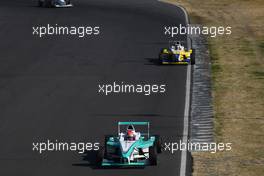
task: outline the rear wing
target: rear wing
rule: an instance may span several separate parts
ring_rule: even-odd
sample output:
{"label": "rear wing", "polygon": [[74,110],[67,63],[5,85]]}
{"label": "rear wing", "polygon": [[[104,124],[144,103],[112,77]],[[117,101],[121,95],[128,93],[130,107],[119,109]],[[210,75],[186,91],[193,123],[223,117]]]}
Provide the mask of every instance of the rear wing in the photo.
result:
{"label": "rear wing", "polygon": [[140,126],[138,125],[143,126],[147,126],[147,133],[140,133],[143,135],[147,135],[149,139],[150,134],[149,136],[149,133],[150,123],[148,122],[118,122],[118,135],[122,134],[121,133],[120,125],[121,126],[125,125],[128,126],[126,125]]}

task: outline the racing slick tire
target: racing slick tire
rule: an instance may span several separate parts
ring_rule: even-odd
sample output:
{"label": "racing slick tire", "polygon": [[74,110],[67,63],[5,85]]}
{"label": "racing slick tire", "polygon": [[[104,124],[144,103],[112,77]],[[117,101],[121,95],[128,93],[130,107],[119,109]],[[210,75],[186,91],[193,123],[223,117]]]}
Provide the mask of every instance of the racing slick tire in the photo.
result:
{"label": "racing slick tire", "polygon": [[98,151],[96,159],[96,161],[95,165],[98,166],[102,166],[103,158],[104,160],[105,149],[102,145]]}
{"label": "racing slick tire", "polygon": [[71,0],[66,0],[66,4],[69,5],[67,4],[71,4]]}
{"label": "racing slick tire", "polygon": [[157,165],[157,150],[155,144],[153,147],[152,145],[149,149],[149,159],[150,165]]}
{"label": "racing slick tire", "polygon": [[38,0],[38,6],[41,7],[49,8],[52,7],[52,0]]}
{"label": "racing slick tire", "polygon": [[38,7],[43,7],[43,1],[39,0],[38,1]]}
{"label": "racing slick tire", "polygon": [[163,53],[163,50],[165,49],[161,49],[161,51],[159,55],[159,62],[161,65],[163,60],[167,60],[169,56],[167,53]]}
{"label": "racing slick tire", "polygon": [[191,55],[191,65],[194,65],[195,63],[195,49],[193,49]]}
{"label": "racing slick tire", "polygon": [[162,153],[162,141],[159,135],[155,135],[155,141],[154,146],[156,146],[156,149],[158,154]]}

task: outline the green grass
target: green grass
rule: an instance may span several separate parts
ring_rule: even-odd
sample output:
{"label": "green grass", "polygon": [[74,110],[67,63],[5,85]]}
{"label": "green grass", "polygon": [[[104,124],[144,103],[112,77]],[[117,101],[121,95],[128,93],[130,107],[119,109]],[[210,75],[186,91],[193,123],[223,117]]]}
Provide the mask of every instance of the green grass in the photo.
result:
{"label": "green grass", "polygon": [[253,71],[252,73],[254,76],[254,78],[259,79],[264,79],[264,71]]}
{"label": "green grass", "polygon": [[250,42],[251,41],[244,39],[242,39],[241,38],[239,47],[238,52],[239,52],[244,55],[248,56],[248,57],[252,58],[256,57],[255,53],[255,49],[254,48]]}
{"label": "green grass", "polygon": [[220,176],[224,175],[233,176],[254,176],[263,175],[264,171],[264,120],[264,64],[264,35],[263,31],[264,25],[263,21],[264,17],[263,11],[264,7],[263,0],[212,0],[208,1],[200,0],[165,0],[167,1],[185,7],[189,13],[192,24],[201,24],[205,26],[214,26],[225,25],[232,26],[232,35],[213,39],[209,37],[209,49],[212,65],[211,69],[212,73],[214,110],[214,134],[217,142],[232,142],[234,145],[232,152],[221,152],[213,155],[209,153],[194,153],[194,176]]}
{"label": "green grass", "polygon": [[[264,54],[264,41],[259,41],[258,44],[258,46],[262,54]],[[262,57],[263,57],[263,56],[262,55]]]}

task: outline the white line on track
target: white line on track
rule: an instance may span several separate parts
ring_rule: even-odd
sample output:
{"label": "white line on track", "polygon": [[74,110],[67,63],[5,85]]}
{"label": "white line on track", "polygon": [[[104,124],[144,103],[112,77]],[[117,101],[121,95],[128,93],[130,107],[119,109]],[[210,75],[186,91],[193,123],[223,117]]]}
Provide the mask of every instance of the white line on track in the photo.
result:
{"label": "white line on track", "polygon": [[[191,70],[192,66],[188,64],[187,69],[186,87],[185,102],[184,120],[183,127],[183,137],[182,142],[186,144],[188,143],[189,122],[189,117],[190,103],[191,85]],[[181,152],[181,163],[180,172],[180,176],[186,176],[187,155],[187,149]],[[180,6],[177,6],[182,9],[185,15],[186,20],[186,24],[189,25],[189,23],[190,23],[188,14],[185,8]],[[187,46],[189,50],[192,46],[191,42],[187,35]]]}
{"label": "white line on track", "polygon": [[[183,125],[183,137],[182,142],[186,144],[187,144],[188,140],[189,124],[189,116],[190,104],[191,78],[191,65],[188,65],[187,68],[186,88],[185,101],[184,122]],[[187,155],[187,149],[182,151],[181,152],[181,163],[180,172],[180,176],[186,176]],[[185,8],[181,6],[177,5],[174,5],[182,9],[185,15],[187,26],[189,23],[189,17],[187,12]],[[188,42],[188,36],[187,39],[187,47],[190,48],[191,46],[191,42]],[[171,4],[172,3],[165,2],[161,0],[156,0],[159,1],[159,2]]]}
{"label": "white line on track", "polygon": [[[187,144],[188,140],[189,121],[189,117],[190,99],[190,95],[191,77],[191,65],[188,65],[187,68],[186,88],[185,103],[184,119],[183,130],[183,137],[182,142],[186,144]],[[187,154],[187,150],[183,150],[181,153],[181,163],[180,172],[180,176],[186,176],[186,172]]]}

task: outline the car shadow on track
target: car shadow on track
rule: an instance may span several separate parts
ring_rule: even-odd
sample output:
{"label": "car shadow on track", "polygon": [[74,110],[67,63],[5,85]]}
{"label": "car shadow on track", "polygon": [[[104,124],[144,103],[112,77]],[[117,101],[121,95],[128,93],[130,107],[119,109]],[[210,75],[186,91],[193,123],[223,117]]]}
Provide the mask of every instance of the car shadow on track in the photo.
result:
{"label": "car shadow on track", "polygon": [[91,114],[92,116],[101,117],[109,117],[107,116],[114,117],[159,117],[163,116],[161,114],[151,113],[117,113],[113,114],[109,113],[111,114],[105,113],[94,113],[96,114]]}
{"label": "car shadow on track", "polygon": [[97,166],[96,159],[98,155],[98,151],[97,151],[91,150],[93,151],[87,151],[80,157],[82,157],[82,161],[84,162],[76,163],[72,164],[72,166],[86,167],[90,167],[94,169],[96,169]]}
{"label": "car shadow on track", "polygon": [[82,156],[82,162],[78,163],[73,163],[72,166],[83,167],[90,167],[92,169],[143,169],[146,167],[103,167],[98,165],[97,161],[98,151],[96,151],[92,150],[94,151],[89,151],[85,152]]}
{"label": "car shadow on track", "polygon": [[174,66],[178,67],[181,67],[185,65],[181,64],[167,64],[163,65],[165,64],[162,65],[159,60],[158,58],[146,58],[144,59],[148,62],[143,65],[149,65],[162,66],[166,66],[170,67],[171,66],[176,67]]}
{"label": "car shadow on track", "polygon": [[156,58],[146,58],[144,59],[148,62],[143,65],[152,65],[161,66],[161,65],[158,59]]}

